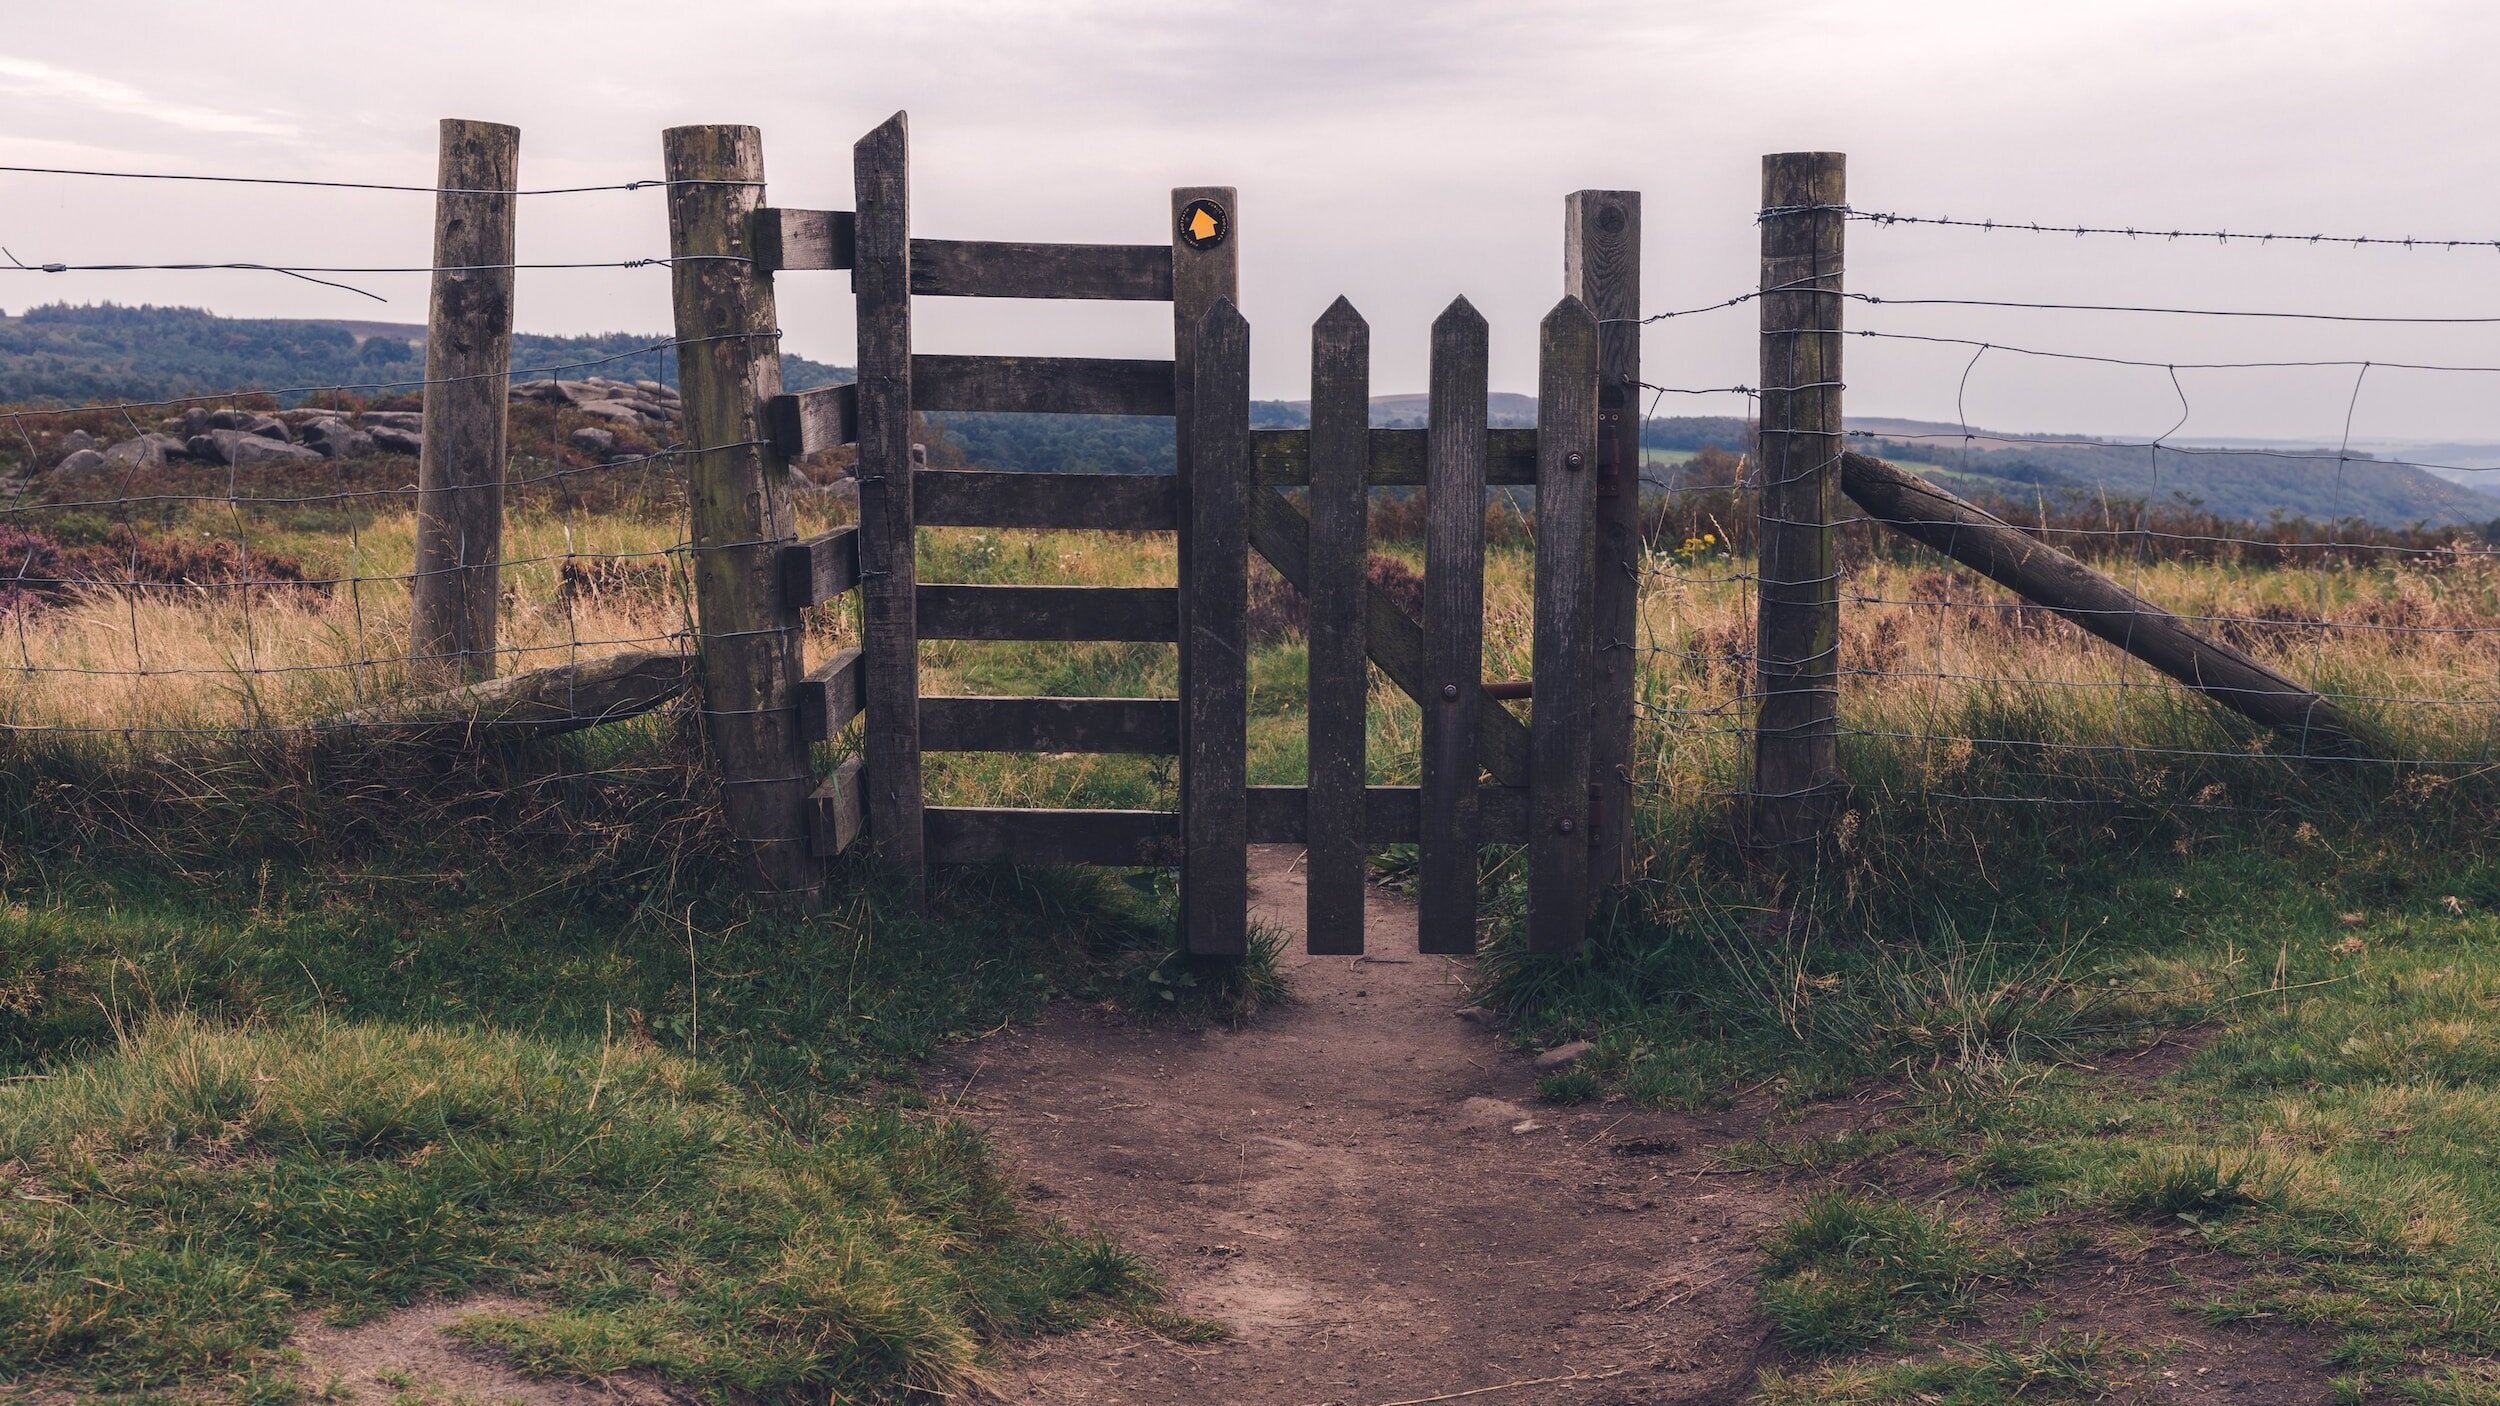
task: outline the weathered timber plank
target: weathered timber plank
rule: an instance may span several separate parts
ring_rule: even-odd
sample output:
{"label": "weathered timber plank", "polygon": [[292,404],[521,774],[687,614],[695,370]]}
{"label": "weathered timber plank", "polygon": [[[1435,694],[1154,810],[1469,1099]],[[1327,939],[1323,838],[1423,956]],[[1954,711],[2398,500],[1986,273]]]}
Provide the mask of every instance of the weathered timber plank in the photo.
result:
{"label": "weathered timber plank", "polygon": [[861,650],[855,647],[841,649],[803,680],[798,694],[802,731],[810,742],[830,741],[866,707],[866,673]]}
{"label": "weathered timber plank", "polygon": [[1310,542],[1307,587],[1307,734],[1306,947],[1313,954],[1354,955],[1363,951],[1367,857],[1364,820],[1369,676],[1365,598],[1368,585],[1369,328],[1350,303],[1339,297],[1312,329],[1311,426],[1308,435]]}
{"label": "weathered timber plank", "polygon": [[1180,615],[1177,593],[1173,588],[931,584],[918,587],[920,637],[924,639],[1174,642],[1180,637]]}
{"label": "weathered timber plank", "polygon": [[1594,797],[1590,841],[1593,886],[1617,887],[1630,877],[1630,828],[1636,685],[1644,656],[1638,643],[1638,599],[1645,561],[1639,512],[1641,343],[1640,296],[1642,198],[1638,191],[1582,190],[1567,196],[1565,230],[1565,291],[1579,298],[1599,321],[1595,629],[1590,779]]}
{"label": "weathered timber plank", "polygon": [[854,215],[846,211],[821,211],[764,207],[753,212],[753,256],[761,273],[848,270],[854,265]]}
{"label": "weathered timber plank", "polygon": [[930,806],[924,810],[925,852],[931,864],[1008,863],[1033,866],[1084,865],[1119,867],[1170,867],[1180,862],[1179,817],[1173,812],[1093,809],[989,808]]}
{"label": "weathered timber plank", "polygon": [[1246,669],[1247,510],[1252,470],[1248,433],[1250,329],[1230,299],[1217,299],[1204,318],[1197,349],[1188,512],[1184,528],[1192,552],[1181,585],[1182,654],[1188,661],[1182,765],[1188,784],[1180,797],[1184,852],[1181,888],[1182,923],[1187,950],[1196,955],[1238,956],[1247,952]]}
{"label": "weathered timber plank", "polygon": [[1175,477],[1167,475],[1013,472],[931,468],[915,475],[916,515],[922,525],[1123,531],[1171,531],[1177,526]]}
{"label": "weathered timber plank", "polygon": [[807,818],[810,850],[817,858],[832,858],[844,853],[866,828],[864,761],[858,757],[845,759],[810,795]]}
{"label": "weathered timber plank", "polygon": [[1531,717],[1532,757],[1528,938],[1531,951],[1577,952],[1585,938],[1590,902],[1590,770],[1598,534],[1598,326],[1587,306],[1568,296],[1545,319],[1540,330],[1539,441],[1542,457],[1536,497],[1532,661],[1535,706]]}
{"label": "weathered timber plank", "polygon": [[860,582],[860,548],[858,528],[846,525],[780,548],[780,568],[785,599],[793,609],[828,603],[855,588]]}
{"label": "weathered timber plank", "polygon": [[[1369,428],[1369,483],[1375,487],[1418,487],[1424,485],[1428,430],[1409,428]],[[1252,431],[1260,484],[1297,487],[1309,482],[1309,429],[1264,429]],[[1487,483],[1500,486],[1528,485],[1535,481],[1537,458],[1535,429],[1499,428],[1487,430]]]}
{"label": "weathered timber plank", "polygon": [[930,696],[922,698],[922,742],[924,751],[1039,752],[1174,755],[1179,753],[1181,705],[1177,699],[1147,699],[1029,696],[997,697]]}
{"label": "weathered timber plank", "polygon": [[1421,756],[1423,823],[1418,852],[1418,942],[1423,953],[1464,954],[1476,949],[1478,901],[1480,718],[1490,705],[1481,695],[1488,334],[1484,319],[1462,296],[1434,321],[1430,351],[1425,543],[1424,638]]}
{"label": "weathered timber plank", "polygon": [[921,355],[911,358],[915,406],[921,410],[1155,416],[1174,414],[1171,363],[1163,360],[1062,357]]}
{"label": "weathered timber plank", "polygon": [[912,347],[907,118],[900,112],[854,145],[855,267],[853,275],[858,349],[857,425],[863,642],[867,673],[867,715],[864,735],[869,831],[879,859],[917,901],[925,892],[922,765],[919,737],[919,601],[913,497],[914,359]]}
{"label": "weathered timber plank", "polygon": [[[1310,808],[1307,788],[1291,786],[1249,786],[1248,823],[1251,843],[1308,844]],[[1364,789],[1363,828],[1359,837],[1366,848],[1416,842],[1421,834],[1423,809],[1420,788],[1409,786],[1373,786]],[[1525,787],[1480,786],[1478,802],[1486,844],[1519,844],[1528,841],[1529,807],[1528,792]]]}
{"label": "weathered timber plank", "polygon": [[[1193,400],[1199,340],[1206,315],[1218,299],[1238,300],[1237,191],[1227,187],[1179,187],[1170,190],[1170,249],[1173,268],[1173,382],[1177,521],[1185,526],[1190,521],[1195,423]],[[1176,536],[1177,578],[1184,590],[1192,577],[1194,549],[1191,533],[1184,529]],[[1185,698],[1191,691],[1192,650],[1178,650],[1179,695]],[[1200,234],[1198,215],[1221,211],[1222,235],[1211,240]],[[1188,767],[1179,768],[1178,789],[1185,806],[1193,784]],[[1185,711],[1183,743],[1186,751],[1188,719]]]}
{"label": "weathered timber plank", "polygon": [[631,651],[571,664],[560,665],[360,709],[324,726],[367,727],[398,737],[465,739],[481,729],[529,735],[563,733],[633,717],[653,710],[686,692],[693,679],[696,664],[689,655],[646,651]]}
{"label": "weathered timber plank", "polygon": [[1166,246],[1029,243],[917,239],[913,241],[913,292],[923,295],[1036,299],[1169,300],[1173,287],[1171,250]]}
{"label": "weathered timber plank", "polygon": [[767,418],[776,451],[791,460],[853,443],[857,437],[857,386],[850,383],[773,396],[768,403]]}

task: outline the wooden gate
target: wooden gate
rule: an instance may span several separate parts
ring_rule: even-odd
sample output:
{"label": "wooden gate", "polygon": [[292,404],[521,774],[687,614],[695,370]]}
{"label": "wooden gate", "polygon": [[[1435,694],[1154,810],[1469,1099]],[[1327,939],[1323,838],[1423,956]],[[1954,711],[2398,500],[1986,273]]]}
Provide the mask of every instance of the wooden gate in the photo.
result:
{"label": "wooden gate", "polygon": [[[1247,845],[1278,841],[1308,846],[1311,951],[1361,952],[1365,856],[1384,844],[1417,843],[1424,951],[1462,953],[1476,946],[1480,847],[1527,846],[1532,945],[1551,951],[1578,947],[1590,908],[1592,856],[1613,871],[1602,758],[1597,655],[1604,611],[1629,602],[1629,587],[1600,589],[1600,504],[1634,477],[1618,435],[1600,455],[1599,325],[1582,301],[1566,296],[1541,326],[1538,427],[1487,430],[1487,325],[1462,298],[1432,326],[1429,428],[1369,427],[1368,327],[1342,298],[1314,325],[1310,428],[1249,429],[1249,327],[1237,309],[1238,199],[1224,186],[1175,189],[1167,241],[1140,245],[1024,244],[911,237],[906,118],[900,113],[856,144],[852,212],[751,206],[746,245],[768,319],[773,274],[849,269],[858,308],[857,384],[779,395],[776,374],[756,380],[771,459],[857,445],[860,524],[779,547],[778,598],[762,613],[795,636],[796,610],[861,591],[864,646],[822,662],[794,685],[799,744],[830,739],[864,713],[860,752],[807,798],[807,850],[821,859],[868,837],[880,863],[917,890],[931,864],[994,862],[1179,867],[1188,950],[1218,956],[1247,950]],[[929,469],[910,443],[916,410],[1174,416],[1179,457],[1173,477]],[[914,296],[1167,300],[1175,313],[1170,360],[914,354]],[[1172,588],[970,585],[918,581],[914,534],[918,525],[1176,532],[1179,579]],[[921,639],[1174,642],[1180,651],[1178,699],[921,696],[917,664]],[[1179,758],[1177,812],[926,806],[923,751],[1145,752]],[[1254,546],[1309,602],[1309,786],[1247,786],[1246,570]],[[1484,513],[1487,491],[1533,485],[1535,528],[1533,680],[1488,687],[1483,678]],[[1424,489],[1428,516],[1423,620],[1416,621],[1369,579],[1368,504],[1378,486]],[[1420,787],[1366,787],[1369,661],[1418,703],[1423,717]],[[721,319],[679,297],[684,375],[719,352]],[[747,718],[711,707],[715,735]],[[1526,724],[1504,702],[1533,695]],[[719,179],[673,163],[674,180]]]}

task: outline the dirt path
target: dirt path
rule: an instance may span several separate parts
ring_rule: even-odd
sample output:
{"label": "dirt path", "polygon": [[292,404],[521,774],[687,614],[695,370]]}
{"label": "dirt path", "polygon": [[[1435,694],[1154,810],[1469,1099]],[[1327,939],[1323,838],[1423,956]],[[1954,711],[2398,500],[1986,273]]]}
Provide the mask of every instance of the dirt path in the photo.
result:
{"label": "dirt path", "polygon": [[[1494,1403],[1676,1403],[1736,1400],[1750,1386],[1763,1335],[1750,1310],[1752,1246],[1785,1206],[1787,1192],[1753,1178],[1706,1176],[1696,1150],[1729,1134],[1709,1118],[1537,1105],[1533,1065],[1466,1018],[1459,966],[1416,954],[1412,907],[1376,892],[1366,959],[1288,957],[1296,1000],[1242,1032],[1141,1031],[1112,1017],[1062,1007],[1037,1028],[1004,1033],[967,1050],[933,1088],[998,1138],[1040,1210],[1108,1231],[1168,1277],[1177,1311],[1221,1320],[1235,1336],[1215,1346],[1177,1345],[1134,1330],[1093,1332],[1018,1349],[992,1389],[1015,1402],[1362,1406],[1533,1382],[1464,1399]],[[1297,849],[1253,851],[1254,917],[1282,931],[1300,932],[1303,903]]]}

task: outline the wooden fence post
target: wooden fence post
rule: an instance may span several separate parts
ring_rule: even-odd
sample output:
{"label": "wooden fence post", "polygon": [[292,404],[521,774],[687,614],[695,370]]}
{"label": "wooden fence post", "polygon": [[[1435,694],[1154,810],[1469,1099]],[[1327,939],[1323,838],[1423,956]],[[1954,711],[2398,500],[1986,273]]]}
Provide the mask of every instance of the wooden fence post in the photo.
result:
{"label": "wooden fence post", "polygon": [[1422,699],[1421,778],[1422,823],[1418,855],[1419,951],[1428,954],[1466,954],[1475,949],[1481,835],[1479,727],[1482,708],[1483,535],[1488,437],[1488,336],[1483,317],[1461,296],[1433,323],[1429,366],[1424,613],[1427,695]]}
{"label": "wooden fence post", "polygon": [[1840,153],[1789,153],[1765,156],[1762,179],[1760,405],[1756,463],[1759,525],[1757,655],[1758,701],[1752,803],[1752,838],[1785,870],[1811,866],[1814,845],[1827,832],[1839,786],[1836,716],[1839,619],[1833,506],[1844,444],[1841,339],[1846,160]]}
{"label": "wooden fence post", "polygon": [[1313,954],[1356,955],[1363,951],[1367,856],[1365,798],[1369,682],[1367,622],[1369,455],[1369,334],[1366,322],[1347,300],[1339,297],[1312,327],[1309,469],[1310,544],[1308,569],[1306,947]]}
{"label": "wooden fence post", "polygon": [[1632,785],[1637,684],[1642,664],[1638,611],[1645,552],[1640,523],[1641,460],[1640,321],[1641,195],[1635,191],[1582,190],[1566,198],[1565,291],[1580,300],[1598,322],[1598,373],[1595,558],[1595,634],[1589,770],[1594,804],[1589,838],[1592,883],[1599,888],[1618,886],[1631,878]]}
{"label": "wooden fence post", "polygon": [[[1192,503],[1194,467],[1196,365],[1207,314],[1219,300],[1238,300],[1237,191],[1229,187],[1181,187],[1170,190],[1172,278],[1176,509],[1181,528],[1176,545],[1178,582],[1185,633],[1178,661],[1178,691],[1183,703],[1182,743],[1185,756],[1190,750],[1191,715],[1186,702],[1194,693],[1194,652],[1186,642],[1190,590],[1195,579]],[[1179,805],[1185,817],[1191,809],[1195,784],[1190,765],[1180,768]],[[1187,926],[1190,881],[1184,852],[1182,881],[1185,931]]]}
{"label": "wooden fence post", "polygon": [[857,426],[862,624],[867,663],[864,746],[869,835],[880,865],[905,884],[916,902],[926,893],[925,817],[920,732],[918,589],[914,497],[911,260],[907,115],[899,112],[855,144],[854,286],[858,353]]}
{"label": "wooden fence post", "polygon": [[497,673],[497,619],[513,305],[518,128],[485,122],[445,119],[440,124],[437,196],[410,611],[410,681],[424,688],[490,679]]}
{"label": "wooden fence post", "polygon": [[1181,529],[1190,549],[1181,585],[1181,650],[1192,684],[1183,692],[1183,774],[1192,780],[1181,802],[1183,927],[1190,954],[1240,956],[1247,952],[1246,605],[1249,497],[1253,466],[1249,436],[1249,327],[1229,299],[1218,298],[1208,311],[1197,344],[1188,505]]}
{"label": "wooden fence post", "polygon": [[783,590],[780,549],[795,538],[784,459],[771,443],[765,406],[781,389],[777,317],[770,273],[750,261],[752,213],[764,203],[760,133],[744,126],[691,126],[665,132],[677,361],[685,409],[686,456],[704,716],[723,791],[725,819],[743,849],[751,887],[804,911],[822,901],[822,868],[809,854],[804,815],[815,780],[797,705],[803,666],[798,612]]}
{"label": "wooden fence post", "polygon": [[1531,951],[1575,952],[1587,933],[1592,857],[1588,837],[1593,795],[1588,779],[1594,747],[1593,713],[1597,591],[1598,509],[1605,486],[1599,481],[1600,336],[1596,321],[1580,300],[1568,296],[1545,318],[1541,330],[1532,653],[1533,697],[1529,823],[1528,938]]}

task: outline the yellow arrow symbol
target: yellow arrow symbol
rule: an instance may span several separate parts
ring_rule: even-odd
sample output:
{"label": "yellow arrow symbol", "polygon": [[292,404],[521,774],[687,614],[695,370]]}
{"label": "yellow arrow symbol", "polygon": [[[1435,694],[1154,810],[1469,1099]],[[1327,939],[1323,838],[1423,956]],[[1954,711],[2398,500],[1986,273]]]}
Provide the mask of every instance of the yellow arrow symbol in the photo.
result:
{"label": "yellow arrow symbol", "polygon": [[1211,211],[1203,207],[1193,212],[1189,225],[1189,232],[1193,240],[1204,242],[1214,237],[1221,228]]}

